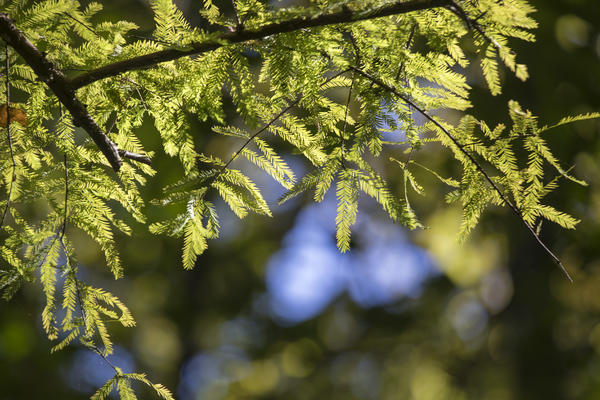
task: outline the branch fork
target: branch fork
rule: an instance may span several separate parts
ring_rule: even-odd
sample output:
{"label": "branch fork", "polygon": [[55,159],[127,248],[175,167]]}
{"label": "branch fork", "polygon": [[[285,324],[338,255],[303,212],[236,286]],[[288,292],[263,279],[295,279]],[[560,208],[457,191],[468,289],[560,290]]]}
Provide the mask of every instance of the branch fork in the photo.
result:
{"label": "branch fork", "polygon": [[55,66],[15,25],[13,20],[6,13],[0,13],[0,37],[17,52],[34,71],[40,80],[45,83],[56,96],[60,102],[71,114],[75,126],[83,128],[97,145],[115,171],[119,171],[122,165],[122,156],[137,161],[143,160],[148,164],[149,158],[144,156],[120,150],[98,125],[88,112],[86,106],[76,96],[75,89],[62,71]]}

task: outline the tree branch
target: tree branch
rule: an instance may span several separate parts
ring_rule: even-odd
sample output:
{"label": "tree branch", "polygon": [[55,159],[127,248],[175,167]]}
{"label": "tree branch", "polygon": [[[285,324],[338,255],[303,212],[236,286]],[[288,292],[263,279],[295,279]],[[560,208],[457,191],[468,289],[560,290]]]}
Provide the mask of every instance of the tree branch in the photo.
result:
{"label": "tree branch", "polygon": [[15,25],[13,20],[6,13],[0,13],[0,35],[25,61],[34,71],[40,80],[46,84],[70,113],[73,119],[74,124],[83,128],[97,145],[115,171],[119,171],[122,164],[121,156],[142,162],[149,163],[149,158],[120,150],[101,129],[88,112],[86,106],[75,96],[75,91],[62,71],[46,58],[45,54],[39,51]]}
{"label": "tree branch", "polygon": [[149,165],[151,165],[152,161],[151,160],[148,156],[139,154],[124,150],[120,149],[119,148],[118,153],[120,157],[129,159]]}
{"label": "tree branch", "polygon": [[146,68],[164,62],[192,55],[200,54],[217,49],[226,45],[260,39],[273,35],[314,27],[353,22],[401,14],[416,11],[448,6],[452,4],[449,0],[411,0],[407,1],[397,1],[374,10],[358,10],[354,11],[346,7],[337,12],[312,16],[305,16],[266,25],[256,30],[239,30],[224,33],[215,40],[208,42],[192,43],[190,50],[167,49],[106,65],[79,76],[70,81],[71,86],[74,90],[88,85],[96,81],[120,74],[128,71]]}
{"label": "tree branch", "polygon": [[424,110],[417,105],[406,96],[402,94],[395,88],[387,84],[376,77],[371,75],[359,68],[352,66],[348,67],[358,73],[370,81],[373,82],[382,88],[394,94],[416,110],[445,134],[469,160],[485,178],[502,200],[513,212],[521,221],[542,248],[553,260],[559,267],[569,280],[570,282],[574,282],[560,260],[545,244],[529,223],[524,219],[522,214],[518,207],[513,204],[492,179],[482,166],[458,141],[446,128]]}
{"label": "tree branch", "polygon": [[83,128],[90,136],[107,159],[115,171],[119,170],[122,164],[117,147],[104,133],[87,111],[86,107],[75,95],[65,75],[50,62],[43,53],[38,50],[14,24],[11,18],[6,14],[0,12],[0,36],[23,57],[25,61],[34,71],[40,80],[47,85],[72,115],[74,124]]}

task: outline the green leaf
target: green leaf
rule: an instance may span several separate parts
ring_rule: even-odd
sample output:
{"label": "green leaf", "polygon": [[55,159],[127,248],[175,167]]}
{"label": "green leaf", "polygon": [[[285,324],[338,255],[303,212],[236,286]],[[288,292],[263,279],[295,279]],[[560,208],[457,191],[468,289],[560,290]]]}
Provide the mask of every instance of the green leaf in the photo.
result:
{"label": "green leaf", "polygon": [[337,200],[336,230],[337,245],[341,252],[346,252],[350,250],[350,245],[351,227],[356,221],[358,206],[358,183],[354,171],[343,169],[338,174],[338,178],[336,194]]}

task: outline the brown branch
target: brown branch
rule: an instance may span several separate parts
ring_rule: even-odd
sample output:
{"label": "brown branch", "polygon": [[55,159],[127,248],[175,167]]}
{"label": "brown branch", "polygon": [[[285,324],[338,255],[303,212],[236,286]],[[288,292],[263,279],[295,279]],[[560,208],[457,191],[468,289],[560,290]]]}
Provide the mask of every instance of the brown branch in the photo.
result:
{"label": "brown branch", "polygon": [[129,159],[149,165],[153,164],[151,160],[148,156],[131,152],[124,150],[120,149],[119,148],[118,153],[120,157]]}
{"label": "brown branch", "polygon": [[149,159],[145,156],[138,155],[118,149],[115,143],[107,136],[90,115],[85,105],[76,97],[74,89],[62,71],[46,58],[45,54],[38,50],[15,25],[13,20],[6,13],[0,13],[0,35],[25,61],[33,70],[41,81],[46,84],[70,113],[73,119],[74,125],[83,128],[97,145],[115,171],[119,171],[122,164],[121,156],[149,164]]}
{"label": "brown branch", "polygon": [[115,171],[119,170],[122,164],[117,147],[105,134],[89,114],[85,106],[76,96],[63,72],[58,69],[46,58],[45,54],[39,51],[15,25],[12,19],[6,14],[0,12],[0,36],[23,57],[25,61],[34,71],[40,80],[46,84],[72,115],[74,124],[83,128],[90,136],[107,159]]}
{"label": "brown branch", "polygon": [[444,133],[467,159],[474,164],[477,170],[481,173],[501,199],[513,212],[518,217],[545,252],[549,255],[571,282],[574,282],[560,260],[544,243],[531,225],[524,219],[522,214],[518,207],[511,202],[481,165],[458,141],[446,128],[406,96],[402,94],[394,87],[387,84],[376,77],[369,74],[361,69],[351,66],[351,69],[377,85],[395,95],[411,106]]}
{"label": "brown branch", "polygon": [[361,10],[353,11],[346,7],[337,12],[312,16],[304,16],[280,22],[272,23],[255,30],[240,30],[222,33],[221,36],[209,42],[192,43],[189,50],[167,49],[121,61],[106,65],[74,78],[70,82],[72,88],[77,89],[88,85],[96,81],[121,74],[128,71],[141,69],[153,66],[160,63],[192,55],[196,55],[217,49],[226,45],[254,40],[262,39],[268,36],[295,31],[308,28],[353,22],[401,14],[451,5],[450,0],[410,0],[408,1],[397,1],[374,10]]}

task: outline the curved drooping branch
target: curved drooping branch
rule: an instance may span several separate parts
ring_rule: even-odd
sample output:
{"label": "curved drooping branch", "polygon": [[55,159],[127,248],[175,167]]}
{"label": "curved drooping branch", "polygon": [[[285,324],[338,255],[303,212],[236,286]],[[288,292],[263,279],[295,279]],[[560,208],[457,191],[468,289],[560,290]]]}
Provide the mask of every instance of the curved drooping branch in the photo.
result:
{"label": "curved drooping branch", "polygon": [[460,144],[453,134],[428,113],[417,105],[409,98],[401,93],[394,87],[387,84],[376,77],[357,67],[351,66],[349,68],[367,79],[381,88],[393,94],[397,97],[416,110],[416,111],[442,131],[459,150],[476,168],[483,176],[499,196],[503,203],[507,205],[526,227],[530,233],[535,239],[540,246],[552,259],[559,267],[568,279],[573,282],[572,278],[560,260],[546,245],[530,224],[525,220],[521,211],[503,192],[493,180],[480,163],[466,150],[464,145]]}

